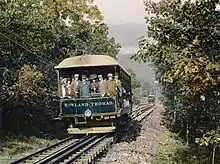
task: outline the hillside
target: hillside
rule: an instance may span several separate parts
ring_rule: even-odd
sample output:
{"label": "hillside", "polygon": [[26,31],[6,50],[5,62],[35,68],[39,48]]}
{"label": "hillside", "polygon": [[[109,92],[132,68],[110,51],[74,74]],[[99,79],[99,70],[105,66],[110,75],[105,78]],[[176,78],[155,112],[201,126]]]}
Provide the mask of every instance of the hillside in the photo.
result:
{"label": "hillside", "polygon": [[127,23],[119,25],[109,25],[109,36],[113,36],[122,47],[136,47],[137,45],[137,39],[145,35],[146,31],[146,26],[147,25],[138,23],[134,23],[130,22],[132,23]]}
{"label": "hillside", "polygon": [[148,82],[153,88],[155,87],[154,80],[155,82],[154,73],[154,72],[150,66],[146,63],[138,63],[133,60],[132,60],[129,58],[133,55],[131,54],[119,54],[118,56],[118,60],[121,64],[121,65],[127,69],[127,68],[131,68],[137,75],[137,78],[143,81],[143,80]]}
{"label": "hillside", "polygon": [[142,36],[146,36],[146,25],[144,24],[129,22],[131,23],[127,23],[119,25],[109,25],[109,35],[110,37],[114,37],[116,40],[122,47],[118,56],[118,60],[122,65],[122,66],[126,68],[130,68],[137,74],[137,78],[143,81],[143,80],[148,82],[152,87],[153,88],[155,87],[154,80],[155,82],[154,76],[154,72],[147,63],[138,63],[133,60],[130,59],[131,56],[137,52],[138,48],[138,43],[137,39],[141,37]]}

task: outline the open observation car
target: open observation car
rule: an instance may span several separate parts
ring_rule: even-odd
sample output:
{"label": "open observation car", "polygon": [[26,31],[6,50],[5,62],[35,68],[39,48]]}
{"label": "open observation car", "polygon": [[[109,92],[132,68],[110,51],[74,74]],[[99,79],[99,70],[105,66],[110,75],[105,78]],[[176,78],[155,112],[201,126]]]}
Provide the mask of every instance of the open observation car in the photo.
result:
{"label": "open observation car", "polygon": [[108,133],[113,132],[123,125],[126,124],[130,116],[132,109],[132,101],[131,78],[127,71],[112,57],[104,55],[82,55],[68,58],[62,61],[59,65],[55,67],[58,78],[58,88],[60,100],[60,112],[59,117],[66,122],[68,126],[67,130],[69,134],[79,134],[102,133]]}

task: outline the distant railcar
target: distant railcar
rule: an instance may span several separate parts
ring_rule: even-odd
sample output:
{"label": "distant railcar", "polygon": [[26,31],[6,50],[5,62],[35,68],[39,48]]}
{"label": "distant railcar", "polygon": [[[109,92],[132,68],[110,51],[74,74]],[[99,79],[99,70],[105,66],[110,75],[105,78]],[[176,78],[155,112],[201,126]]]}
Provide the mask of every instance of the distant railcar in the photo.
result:
{"label": "distant railcar", "polygon": [[131,78],[128,72],[112,57],[104,55],[83,55],[68,58],[64,60],[57,66],[55,68],[58,78],[58,88],[60,100],[60,112],[59,117],[66,122],[68,126],[67,130],[69,134],[79,134],[102,133],[114,132],[121,124],[125,124],[128,120],[132,111],[132,97]]}
{"label": "distant railcar", "polygon": [[148,98],[148,103],[155,103],[155,95],[149,95]]}

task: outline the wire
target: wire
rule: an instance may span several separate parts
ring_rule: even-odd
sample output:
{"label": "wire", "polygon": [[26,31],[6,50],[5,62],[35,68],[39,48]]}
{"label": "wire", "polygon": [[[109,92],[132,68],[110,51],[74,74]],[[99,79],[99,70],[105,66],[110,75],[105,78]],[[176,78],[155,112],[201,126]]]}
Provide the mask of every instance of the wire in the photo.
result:
{"label": "wire", "polygon": [[42,54],[46,56],[46,57],[54,62],[55,62],[55,60],[51,58],[41,51],[32,45],[30,44],[18,35],[14,33],[14,32],[10,30],[6,27],[2,26],[9,31],[11,33],[20,39],[25,43],[28,45]]}
{"label": "wire", "polygon": [[[1,35],[11,41],[17,45],[21,47],[27,51],[32,54],[35,54],[36,55],[34,52],[28,49],[22,45],[18,43],[12,39],[0,32],[0,36]],[[43,60],[44,63],[47,64],[49,64],[47,62]],[[38,56],[43,59],[45,59],[41,57],[43,56]],[[50,62],[53,64],[51,61]]]}
{"label": "wire", "polygon": [[32,54],[34,54],[32,51],[26,48],[13,40],[7,36],[0,32],[0,36],[1,34],[3,36],[17,45],[21,47]]}

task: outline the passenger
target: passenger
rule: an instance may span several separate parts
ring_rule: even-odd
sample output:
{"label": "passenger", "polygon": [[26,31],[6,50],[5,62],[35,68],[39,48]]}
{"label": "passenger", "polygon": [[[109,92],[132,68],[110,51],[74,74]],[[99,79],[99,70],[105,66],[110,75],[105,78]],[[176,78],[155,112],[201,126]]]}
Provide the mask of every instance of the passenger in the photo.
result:
{"label": "passenger", "polygon": [[89,97],[90,95],[90,90],[91,86],[90,81],[87,81],[87,77],[84,75],[82,75],[82,81],[79,82],[79,96],[82,97]]}
{"label": "passenger", "polygon": [[103,76],[102,75],[98,75],[99,81],[98,85],[99,84],[98,90],[102,97],[104,97],[106,93],[106,81],[103,80]]}
{"label": "passenger", "polygon": [[74,98],[78,97],[78,92],[79,78],[79,74],[75,74],[73,80],[72,78],[71,88],[71,92],[70,96]]}
{"label": "passenger", "polygon": [[99,86],[97,81],[95,80],[97,79],[93,79],[91,85],[91,90],[93,93],[97,93],[98,92],[98,88]]}
{"label": "passenger", "polygon": [[66,94],[65,97],[70,98],[71,98],[70,93],[71,95],[71,82],[70,78],[68,78],[65,89],[66,90]]}
{"label": "passenger", "polygon": [[114,79],[117,85],[116,89],[118,92],[120,97],[121,95],[122,97],[122,88],[121,81],[118,79],[119,75],[116,71]]}
{"label": "passenger", "polygon": [[116,84],[115,80],[113,80],[112,76],[113,78],[113,74],[109,73],[108,75],[108,79],[106,83],[106,91],[108,96],[116,96],[117,92],[116,91],[117,84]]}
{"label": "passenger", "polygon": [[62,78],[61,76],[61,85],[60,83],[61,87],[61,96],[63,99],[66,95],[66,88],[67,82],[67,78]]}
{"label": "passenger", "polygon": [[97,93],[98,91],[98,82],[96,81],[97,75],[95,74],[91,74],[89,78],[92,82],[91,83],[91,94],[92,94],[94,95],[90,95],[92,96],[96,96],[94,94]]}

